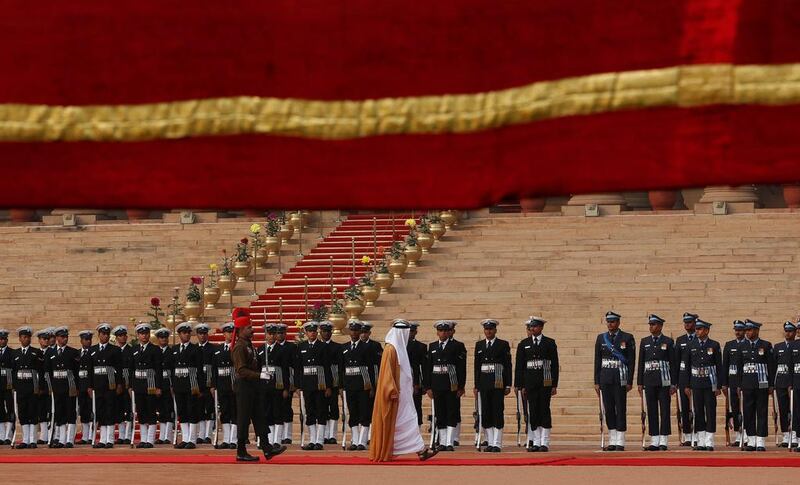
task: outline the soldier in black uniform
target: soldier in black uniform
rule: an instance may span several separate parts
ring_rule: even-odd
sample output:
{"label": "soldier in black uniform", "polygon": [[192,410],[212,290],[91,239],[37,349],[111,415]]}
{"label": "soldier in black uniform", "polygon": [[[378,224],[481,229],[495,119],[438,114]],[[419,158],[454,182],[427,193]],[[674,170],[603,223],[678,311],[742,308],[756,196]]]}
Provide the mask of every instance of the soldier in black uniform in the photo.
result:
{"label": "soldier in black uniform", "polygon": [[377,356],[374,348],[363,343],[360,338],[362,326],[359,321],[350,321],[348,325],[351,341],[343,346],[341,353],[341,360],[340,367],[342,375],[343,390],[348,412],[348,425],[351,431],[351,444],[347,449],[351,451],[360,450],[365,450],[372,417],[369,405],[370,397],[374,397],[376,383],[374,369],[374,363]]}
{"label": "soldier in black uniform", "polygon": [[[380,362],[382,357],[383,349],[382,345],[378,342],[371,339],[371,332],[373,324],[367,321],[360,321],[361,325],[360,340],[374,351],[375,356],[375,360],[373,364],[374,370],[374,382],[377,384],[379,376]],[[370,416],[374,407],[375,396],[374,393],[370,395],[368,403]],[[366,433],[367,433],[366,444],[368,446],[371,435],[371,428],[367,428]]]}
{"label": "soldier in black uniform", "polygon": [[130,370],[132,365],[134,348],[127,343],[128,337],[128,332],[126,326],[120,325],[113,329],[112,333],[115,337],[116,342],[120,349],[122,362],[123,392],[117,396],[118,426],[118,434],[115,444],[130,444],[133,436],[133,418],[131,396],[131,379]]}
{"label": "soldier in black uniform", "polygon": [[139,323],[135,328],[139,345],[134,348],[130,372],[132,379],[132,389],[135,399],[137,417],[140,425],[140,441],[136,448],[153,448],[156,437],[156,428],[158,404],[158,400],[161,390],[163,376],[162,371],[162,357],[160,349],[156,346],[150,343],[150,337],[151,327],[149,323]]}
{"label": "soldier in black uniform", "polygon": [[685,390],[689,387],[690,377],[689,369],[684,368],[685,357],[688,350],[688,345],[695,339],[695,325],[698,315],[686,311],[683,315],[683,320],[684,328],[686,333],[678,337],[675,342],[675,360],[680,366],[678,377],[678,396],[681,419],[682,429],[680,430],[681,438],[680,442],[681,446],[690,446],[694,438],[691,434],[692,430],[691,404]]}
{"label": "soldier in black uniform", "polygon": [[529,435],[526,446],[527,452],[549,452],[549,439],[552,426],[552,422],[550,405],[552,397],[557,394],[559,375],[559,359],[556,341],[542,334],[546,321],[540,317],[530,317],[525,323],[528,337],[519,342],[516,352],[515,363],[515,387],[517,391],[522,393],[523,401],[527,403],[528,409],[528,429],[525,433]]}
{"label": "soldier in black uniform", "polygon": [[49,376],[52,389],[52,397],[54,401],[54,424],[53,437],[50,444],[50,448],[70,448],[74,447],[73,434],[77,417],[76,409],[79,351],[67,345],[68,341],[68,329],[64,327],[59,327],[53,330],[57,341],[56,349],[45,362],[44,367]]}
{"label": "soldier in black uniform", "polygon": [[695,420],[693,425],[696,443],[693,449],[699,451],[714,451],[714,437],[716,430],[716,411],[717,397],[720,393],[719,382],[719,377],[722,373],[721,351],[719,343],[707,337],[712,324],[698,318],[695,323],[696,337],[688,346],[688,352],[684,360],[685,366],[690,371],[690,388],[687,393],[692,400],[693,412]]}
{"label": "soldier in black uniform", "polygon": [[[456,428],[454,434],[453,445],[457,448],[460,444],[461,428],[462,424],[461,405],[461,400],[462,396],[457,396],[457,421]],[[456,342],[461,345],[466,349],[465,345],[456,339],[454,335],[456,331],[457,321],[451,321],[452,327],[449,331],[449,339],[454,342]]]}
{"label": "soldier in black uniform", "polygon": [[621,315],[609,310],[604,316],[609,330],[597,336],[595,347],[594,372],[595,390],[601,395],[604,406],[606,423],[609,431],[609,445],[605,451],[624,451],[625,441],[625,433],[627,429],[627,394],[632,388],[633,377],[635,369],[635,342],[633,336],[619,329]]}
{"label": "soldier in black uniform", "polygon": [[319,326],[320,340],[327,346],[328,360],[330,368],[332,380],[331,385],[331,395],[327,399],[327,416],[324,435],[324,444],[337,444],[337,424],[340,417],[339,406],[340,373],[339,366],[341,359],[342,345],[332,340],[333,324],[329,321],[322,321]]}
{"label": "soldier in black uniform", "polygon": [[283,401],[279,411],[283,417],[282,436],[277,432],[278,425],[276,420],[276,430],[277,438],[281,438],[281,444],[291,444],[293,433],[293,422],[294,414],[292,406],[292,401],[295,390],[295,369],[297,354],[297,345],[293,342],[286,341],[286,335],[287,325],[283,323],[278,323],[276,336],[278,344],[279,359],[280,365],[288,374],[289,388],[287,393],[283,393]]}
{"label": "soldier in black uniform", "polygon": [[196,344],[190,342],[192,331],[191,323],[185,322],[176,327],[181,342],[174,347],[175,361],[173,388],[176,401],[178,418],[181,430],[181,442],[176,444],[174,448],[183,449],[196,449],[197,427],[203,408],[202,393],[205,387],[204,365],[202,352]]}
{"label": "soldier in black uniform", "polygon": [[93,376],[92,375],[92,359],[90,354],[92,345],[93,332],[90,330],[83,330],[78,333],[80,339],[81,345],[78,358],[77,397],[79,416],[81,423],[81,439],[75,444],[82,445],[89,444],[94,433],[91,392]]}
{"label": "soldier in black uniform", "polygon": [[722,385],[722,391],[727,397],[726,426],[731,425],[735,431],[735,438],[731,446],[739,447],[742,439],[741,432],[741,420],[739,386],[737,361],[738,363],[738,349],[740,344],[745,341],[745,323],[740,320],[734,320],[733,325],[735,339],[726,342],[723,351],[722,361],[723,371],[719,378]]}
{"label": "soldier in black uniform", "polygon": [[435,325],[438,337],[437,341],[431,343],[428,348],[426,366],[423,378],[428,397],[434,401],[436,420],[435,425],[439,435],[439,451],[454,451],[454,441],[459,413],[459,398],[463,396],[466,382],[466,364],[467,352],[463,344],[450,338],[454,322],[447,320],[439,320]]}
{"label": "soldier in black uniform", "polygon": [[204,374],[206,378],[206,382],[201,399],[201,412],[198,424],[198,443],[210,444],[211,440],[210,436],[213,430],[215,423],[215,415],[213,394],[210,391],[212,375],[212,363],[213,357],[218,349],[217,345],[210,343],[208,334],[210,329],[208,325],[204,323],[200,323],[195,326],[195,330],[199,347],[202,352]]}
{"label": "soldier in black uniform", "polygon": [[326,398],[330,397],[332,380],[326,345],[317,339],[317,334],[319,323],[315,321],[308,321],[303,326],[307,339],[299,344],[295,372],[297,379],[298,388],[302,393],[305,406],[305,424],[308,428],[309,442],[302,446],[302,450],[323,450],[323,436],[327,413],[327,405]]}
{"label": "soldier in black uniform", "polygon": [[219,406],[218,410],[223,433],[222,443],[217,443],[216,449],[235,449],[238,430],[236,428],[236,409],[235,396],[233,391],[234,381],[234,375],[231,357],[231,341],[235,323],[231,321],[224,324],[221,328],[226,342],[219,346],[212,359],[212,368],[211,393],[216,395]]}
{"label": "soldier in black uniform", "polygon": [[26,326],[18,329],[20,348],[14,353],[12,366],[13,388],[16,392],[18,420],[22,428],[22,442],[16,445],[17,448],[37,448],[36,431],[36,426],[39,416],[39,394],[45,391],[40,387],[41,383],[40,376],[43,372],[44,359],[42,350],[31,347],[32,328]]}
{"label": "soldier in black uniform", "polygon": [[775,401],[779,417],[781,431],[783,434],[780,447],[789,447],[790,437],[789,424],[790,404],[789,389],[792,385],[792,366],[791,345],[795,338],[797,327],[790,321],[784,322],[784,341],[775,344],[773,349],[776,365],[776,371],[773,384]]}
{"label": "soldier in black uniform", "polygon": [[[791,355],[792,395],[792,410],[791,414],[792,418],[792,432],[790,440],[790,448],[800,452],[800,447],[798,447],[798,438],[797,434],[800,429],[800,339],[796,339],[789,344],[789,350]],[[800,326],[800,321],[794,325]]]}
{"label": "soldier in black uniform", "polygon": [[283,431],[285,412],[285,401],[289,394],[289,379],[290,371],[287,366],[288,360],[281,354],[290,347],[283,347],[277,342],[278,323],[265,324],[265,344],[257,350],[258,363],[261,370],[260,385],[263,396],[266,415],[266,420],[273,448],[279,449],[284,436]]}
{"label": "soldier in black uniform", "polygon": [[8,345],[8,339],[9,331],[5,329],[0,329],[0,445],[10,445],[16,419],[14,412],[13,398],[12,371],[13,357],[14,351]]}
{"label": "soldier in black uniform", "polygon": [[170,331],[166,328],[161,328],[155,331],[155,335],[158,340],[158,346],[160,351],[162,375],[161,386],[161,393],[157,396],[158,400],[158,410],[159,436],[154,444],[168,444],[172,442],[174,430],[176,408],[172,384],[174,376],[174,350],[169,344]]}
{"label": "soldier in black uniform", "polygon": [[419,323],[413,321],[408,323],[410,327],[409,336],[409,340],[407,346],[407,352],[412,370],[412,379],[414,387],[413,397],[418,419],[418,425],[422,425],[423,421],[422,404],[422,396],[425,392],[422,383],[422,378],[427,350],[427,346],[416,339]]}
{"label": "soldier in black uniform", "polygon": [[645,449],[649,451],[668,450],[668,438],[671,434],[670,415],[670,409],[671,395],[675,393],[678,376],[678,366],[674,365],[675,345],[672,339],[663,335],[662,331],[665,320],[657,315],[651,313],[648,317],[649,328],[651,335],[642,339],[640,343],[640,354],[637,377],[638,391],[640,395],[644,394],[647,412],[649,432],[651,439],[651,444]]}
{"label": "soldier in black uniform", "polygon": [[111,326],[106,323],[100,323],[96,328],[99,342],[91,348],[90,352],[92,367],[92,389],[95,401],[96,421],[100,431],[99,440],[95,443],[94,448],[112,448],[114,441],[114,428],[119,416],[116,408],[118,395],[123,394],[124,384],[122,369],[122,353],[119,347],[110,343]]}
{"label": "soldier in black uniform", "polygon": [[768,402],[772,389],[771,385],[774,380],[775,368],[775,361],[771,343],[759,338],[759,330],[762,324],[749,319],[745,321],[747,339],[739,346],[737,362],[737,376],[742,394],[743,418],[747,441],[746,451],[766,451],[765,443],[768,432]]}
{"label": "soldier in black uniform", "polygon": [[475,389],[473,393],[476,398],[480,399],[481,419],[481,425],[486,433],[487,446],[484,451],[489,452],[500,452],[502,445],[502,434],[504,426],[504,397],[510,393],[512,384],[512,368],[510,346],[508,342],[496,337],[498,321],[493,319],[486,319],[481,322],[484,332],[485,338],[475,343],[475,356],[473,368]]}
{"label": "soldier in black uniform", "polygon": [[[52,404],[52,388],[49,375],[44,367],[40,375],[40,386],[42,391],[38,396],[38,401],[37,412],[39,428],[39,436],[37,442],[38,445],[46,444],[49,438]],[[52,354],[54,344],[53,340],[54,336],[52,327],[47,327],[36,333],[42,354],[43,361],[47,362]]]}

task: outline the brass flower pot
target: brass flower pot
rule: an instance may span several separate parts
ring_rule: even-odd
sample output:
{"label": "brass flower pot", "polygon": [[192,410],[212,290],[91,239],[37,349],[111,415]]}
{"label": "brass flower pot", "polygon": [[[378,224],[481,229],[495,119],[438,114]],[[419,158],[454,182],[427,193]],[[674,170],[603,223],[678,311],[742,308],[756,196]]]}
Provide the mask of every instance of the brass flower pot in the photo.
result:
{"label": "brass flower pot", "polygon": [[221,298],[230,298],[232,290],[236,287],[238,281],[235,275],[221,275],[218,280],[217,284],[222,291]]}
{"label": "brass flower pot", "polygon": [[294,230],[298,230],[301,228],[303,220],[302,221],[302,216],[299,212],[295,212],[290,214],[288,221],[291,226],[292,226]]}
{"label": "brass flower pot", "polygon": [[380,293],[380,289],[376,286],[362,286],[362,296],[365,301],[366,307],[374,307],[374,303],[379,297]]}
{"label": "brass flower pot", "polygon": [[256,264],[260,267],[266,267],[268,263],[268,250],[264,247],[260,247],[257,251],[255,257]]}
{"label": "brass flower pot", "polygon": [[417,236],[417,243],[421,250],[423,254],[429,253],[429,249],[434,245],[434,239],[432,235],[427,233],[419,233]]}
{"label": "brass flower pot", "polygon": [[174,317],[174,319],[172,314],[166,316],[165,322],[167,327],[171,330],[174,337],[174,331],[176,326],[184,321],[184,316],[181,314],[179,314]]}
{"label": "brass flower pot", "polygon": [[422,256],[422,252],[421,248],[418,244],[412,246],[407,244],[404,251],[409,267],[416,267],[419,260]]}
{"label": "brass flower pot", "polygon": [[342,313],[330,313],[328,316],[328,320],[334,325],[334,329],[333,334],[337,335],[341,335],[342,331],[345,327],[347,322],[347,318],[346,314]]}
{"label": "brass flower pot", "polygon": [[294,227],[288,222],[281,225],[279,231],[279,236],[282,242],[282,243],[286,244],[292,236],[294,232]]}
{"label": "brass flower pot", "polygon": [[355,299],[357,300],[348,300],[345,305],[344,308],[350,320],[357,320],[359,316],[363,313],[364,309],[364,304],[361,300]]}
{"label": "brass flower pot", "polygon": [[276,236],[267,236],[264,242],[264,246],[268,251],[269,256],[276,256],[281,247],[281,239]]}
{"label": "brass flower pot", "polygon": [[205,309],[209,310],[216,308],[216,303],[220,300],[221,291],[219,287],[205,287],[203,297],[205,305]]}
{"label": "brass flower pot", "polygon": [[196,322],[203,311],[202,302],[188,301],[184,305],[183,310],[184,314],[188,319],[189,322]]}
{"label": "brass flower pot", "polygon": [[397,279],[402,279],[402,276],[405,272],[408,266],[408,261],[404,254],[398,258],[393,258],[389,260],[388,268],[390,272]]}
{"label": "brass flower pot", "polygon": [[238,277],[238,282],[246,282],[246,278],[250,273],[252,269],[252,265],[250,261],[236,261],[232,270],[234,274]]}
{"label": "brass flower pot", "polygon": [[434,239],[438,241],[447,231],[446,227],[441,223],[431,223],[430,226],[431,234],[433,235]]}
{"label": "brass flower pot", "polygon": [[451,229],[456,222],[457,218],[453,211],[441,211],[440,216],[447,230]]}
{"label": "brass flower pot", "polygon": [[377,273],[374,279],[375,283],[380,289],[380,293],[384,294],[388,293],[388,290],[392,285],[394,281],[394,276],[390,273]]}

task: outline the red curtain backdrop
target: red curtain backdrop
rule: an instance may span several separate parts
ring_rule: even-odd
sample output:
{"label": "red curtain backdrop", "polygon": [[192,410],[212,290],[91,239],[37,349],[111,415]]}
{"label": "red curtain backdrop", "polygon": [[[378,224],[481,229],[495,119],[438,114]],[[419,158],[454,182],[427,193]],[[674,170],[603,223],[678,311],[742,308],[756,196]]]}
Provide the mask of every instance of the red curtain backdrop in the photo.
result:
{"label": "red curtain backdrop", "polygon": [[[231,96],[262,96],[330,100],[474,93],[581,75],[707,63],[778,64],[800,62],[800,10],[793,1],[731,0],[615,1],[565,0],[424,2],[351,0],[191,2],[172,0],[38,2],[2,0],[0,10],[0,105],[17,103],[57,105],[131,104]],[[728,184],[793,182],[800,180],[796,122],[800,106],[742,105],[646,109],[555,119],[467,134],[395,135],[333,141],[262,135],[221,136],[138,142],[0,142],[0,205],[8,207],[307,207],[312,208],[477,207],[514,195],[538,195]]]}

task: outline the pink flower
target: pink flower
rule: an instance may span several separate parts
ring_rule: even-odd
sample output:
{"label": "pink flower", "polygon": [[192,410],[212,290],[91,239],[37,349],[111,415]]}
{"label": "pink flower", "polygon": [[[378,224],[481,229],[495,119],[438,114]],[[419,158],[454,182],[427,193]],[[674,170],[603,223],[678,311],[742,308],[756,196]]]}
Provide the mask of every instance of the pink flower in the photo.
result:
{"label": "pink flower", "polygon": [[358,282],[359,281],[355,278],[352,277],[347,280],[348,287],[349,286],[355,286]]}
{"label": "pink flower", "polygon": [[151,306],[155,307],[159,307],[160,305],[160,299],[157,297],[152,297],[150,301]]}
{"label": "pink flower", "polygon": [[267,218],[268,220],[272,220],[276,219],[276,217],[275,213],[271,212],[269,212]]}
{"label": "pink flower", "polygon": [[202,282],[202,278],[197,276],[192,276],[191,279],[192,284],[196,285],[200,285]]}
{"label": "pink flower", "polygon": [[322,302],[318,302],[314,304],[314,309],[317,310],[321,309],[324,305]]}

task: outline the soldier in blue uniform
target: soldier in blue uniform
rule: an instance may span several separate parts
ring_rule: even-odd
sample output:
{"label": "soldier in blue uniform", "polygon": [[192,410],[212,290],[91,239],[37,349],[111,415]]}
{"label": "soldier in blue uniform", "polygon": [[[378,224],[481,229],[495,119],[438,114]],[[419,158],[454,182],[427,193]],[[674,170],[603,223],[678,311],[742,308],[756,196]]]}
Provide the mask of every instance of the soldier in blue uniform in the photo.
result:
{"label": "soldier in blue uniform", "polygon": [[191,342],[192,326],[188,321],[175,326],[181,342],[173,348],[175,363],[173,379],[173,388],[181,430],[181,443],[176,443],[175,448],[182,449],[196,449],[197,431],[197,425],[200,419],[203,405],[202,394],[206,384],[203,356],[201,349],[195,344]]}
{"label": "soldier in blue uniform", "polygon": [[122,369],[122,353],[120,348],[110,343],[111,326],[105,322],[97,325],[98,343],[91,348],[90,353],[92,360],[92,388],[95,398],[96,423],[99,427],[100,435],[93,448],[112,448],[114,443],[114,431],[115,425],[118,421],[117,402],[117,396],[123,393],[124,385]]}
{"label": "soldier in blue uniform", "polygon": [[79,416],[81,423],[81,439],[75,444],[82,445],[91,443],[91,438],[94,434],[91,391],[93,378],[92,371],[92,363],[91,352],[93,333],[91,330],[83,330],[78,333],[80,339],[81,347],[79,351],[78,364],[77,389],[78,394],[77,399],[78,404]]}
{"label": "soldier in blue uniform", "polygon": [[307,340],[302,342],[297,346],[298,350],[295,371],[298,388],[302,393],[305,406],[305,424],[308,429],[309,442],[302,446],[302,450],[323,450],[323,438],[327,412],[327,404],[326,399],[330,397],[332,380],[326,345],[318,340],[317,335],[319,322],[313,321],[307,321],[303,326]]}
{"label": "soldier in blue uniform", "polygon": [[464,389],[466,382],[466,368],[467,352],[463,344],[451,338],[451,332],[454,327],[454,322],[447,320],[441,320],[436,322],[434,326],[437,332],[437,340],[429,344],[425,371],[423,381],[429,398],[434,401],[436,418],[435,424],[439,437],[438,451],[454,451],[454,444],[459,416],[459,400],[464,394]]}
{"label": "soldier in blue uniform", "polygon": [[674,359],[680,366],[678,377],[678,396],[682,427],[681,432],[680,446],[690,446],[694,438],[691,434],[692,429],[691,405],[686,390],[689,386],[690,380],[690,371],[686,368],[684,363],[689,344],[695,339],[695,325],[698,315],[687,311],[683,315],[683,322],[685,334],[678,337],[675,342],[675,355]]}
{"label": "soldier in blue uniform", "polygon": [[[39,436],[37,442],[38,445],[46,444],[48,440],[50,429],[51,409],[52,388],[49,373],[43,368],[39,378],[39,384],[42,391],[38,396],[37,412],[39,428]],[[52,354],[55,345],[53,331],[53,327],[47,327],[36,332],[42,354],[43,361],[47,362]]]}
{"label": "soldier in blue uniform", "polygon": [[670,410],[671,396],[675,394],[678,377],[678,368],[673,361],[675,353],[675,345],[673,340],[662,333],[665,320],[657,315],[651,313],[648,317],[649,328],[651,335],[642,339],[640,343],[640,355],[637,375],[638,391],[641,396],[643,392],[647,411],[649,434],[651,438],[651,444],[645,449],[649,451],[664,451],[668,449],[668,439],[671,434]]}
{"label": "soldier in blue uniform", "polygon": [[[280,365],[286,372],[288,376],[289,388],[287,393],[283,393],[283,399],[280,411],[283,418],[282,435],[277,437],[281,438],[281,444],[291,444],[293,433],[293,421],[294,413],[292,405],[295,389],[295,366],[297,354],[297,346],[294,342],[286,341],[287,325],[283,323],[278,323],[276,336],[278,344],[278,348]],[[276,421],[276,428],[279,427]]]}
{"label": "soldier in blue uniform", "polygon": [[351,451],[365,450],[372,417],[371,409],[369,405],[370,396],[374,397],[375,387],[377,383],[373,365],[377,357],[375,349],[361,342],[360,334],[362,329],[361,323],[357,321],[350,321],[348,325],[351,341],[343,345],[340,364],[342,383],[342,388],[345,392],[348,411],[348,422],[351,432],[351,444],[347,449]]}
{"label": "soldier in blue uniform", "polygon": [[158,402],[161,391],[163,377],[162,368],[162,352],[157,346],[150,343],[150,337],[151,327],[149,323],[140,323],[135,327],[138,343],[134,348],[132,356],[130,373],[131,377],[131,388],[135,398],[137,416],[140,426],[140,441],[136,448],[154,448],[156,436]]}
{"label": "soldier in blue uniform", "polygon": [[690,383],[689,390],[685,392],[691,398],[694,411],[694,428],[696,444],[693,450],[702,451],[713,451],[716,428],[716,399],[720,392],[719,377],[722,373],[721,351],[719,343],[707,337],[712,324],[698,318],[695,322],[696,335],[689,346],[684,358],[685,368],[689,370],[690,376]]}
{"label": "soldier in blue uniform", "polygon": [[[796,451],[800,451],[798,444],[798,430],[800,430],[800,339],[796,339],[789,344],[789,350],[791,357],[791,361],[792,390],[792,410],[791,414],[792,424],[792,432],[790,440],[790,448]],[[800,327],[800,321],[794,325]]]}
{"label": "soldier in blue uniform", "polygon": [[319,329],[320,340],[327,346],[328,360],[331,370],[332,381],[331,384],[331,395],[326,399],[327,403],[327,418],[324,435],[324,444],[337,444],[337,424],[340,417],[339,405],[340,373],[339,367],[341,359],[341,355],[342,345],[332,340],[333,327],[333,323],[327,320],[320,322]]}
{"label": "soldier in blue uniform", "polygon": [[601,395],[605,411],[605,418],[609,433],[609,444],[604,451],[624,451],[627,426],[627,392],[631,391],[635,368],[635,341],[632,335],[619,329],[621,316],[613,311],[609,311],[604,315],[609,330],[598,335],[595,345],[594,374],[595,390]]}
{"label": "soldier in blue uniform", "polygon": [[[212,359],[212,369],[211,392],[216,394],[219,405],[218,411],[223,432],[222,443],[217,443],[216,449],[236,449],[237,422],[234,386],[235,375],[231,358],[231,341],[235,323],[231,321],[224,324],[221,328],[226,342],[219,346]],[[270,436],[274,436],[271,431]]]}
{"label": "soldier in blue uniform", "polygon": [[772,392],[775,370],[775,361],[771,343],[759,338],[759,331],[762,324],[749,319],[745,321],[746,327],[746,339],[739,347],[737,361],[737,376],[739,380],[742,397],[744,427],[747,434],[747,442],[746,451],[766,451],[765,443],[768,432],[768,406],[769,396]]}
{"label": "soldier in blue uniform", "polygon": [[515,364],[515,386],[518,392],[522,393],[523,403],[527,403],[528,425],[526,432],[528,436],[526,448],[528,452],[549,452],[549,440],[552,427],[551,400],[557,393],[559,377],[559,361],[557,345],[554,339],[543,335],[543,328],[546,322],[543,318],[532,316],[525,323],[528,336],[517,345]]}
{"label": "soldier in blue uniform", "polygon": [[475,357],[473,365],[474,381],[474,396],[480,400],[481,412],[481,423],[486,432],[487,445],[484,451],[491,452],[500,452],[502,447],[502,434],[504,426],[504,397],[510,393],[512,384],[512,367],[510,346],[508,342],[496,337],[498,321],[493,319],[486,319],[481,322],[484,332],[485,338],[475,343]]}
{"label": "soldier in blue uniform", "polygon": [[733,326],[735,338],[725,343],[723,350],[722,363],[723,371],[720,377],[720,382],[722,386],[722,392],[726,395],[728,402],[728,408],[726,411],[726,426],[731,425],[735,431],[735,438],[731,446],[735,447],[739,447],[742,438],[741,433],[741,421],[739,387],[737,362],[739,345],[745,340],[745,323],[740,320],[734,320]]}
{"label": "soldier in blue uniform", "polygon": [[49,374],[52,390],[52,397],[54,401],[54,424],[53,437],[50,444],[52,448],[74,447],[73,435],[77,418],[76,407],[79,352],[75,348],[68,346],[68,329],[64,327],[59,327],[53,330],[57,343],[56,348],[45,362],[45,371]]}
{"label": "soldier in blue uniform", "polygon": [[272,442],[273,448],[280,448],[282,436],[278,436],[280,430],[277,423],[282,423],[283,419],[279,410],[282,403],[282,395],[286,382],[286,376],[279,364],[280,356],[280,350],[277,343],[277,324],[266,323],[264,327],[265,335],[265,343],[256,350],[256,357],[260,371],[259,384],[259,389],[265,409],[265,421],[269,431],[269,435]]}
{"label": "soldier in blue uniform", "polygon": [[44,359],[42,351],[31,346],[32,329],[27,326],[17,329],[20,345],[13,357],[12,365],[13,387],[17,394],[18,420],[22,430],[22,442],[16,445],[17,448],[37,448],[36,427],[39,417],[39,397],[42,392],[40,376],[43,372]]}
{"label": "soldier in blue uniform", "polygon": [[776,370],[773,384],[780,424],[780,428],[783,435],[779,447],[789,447],[790,437],[789,425],[790,405],[790,401],[789,390],[792,385],[792,363],[791,346],[795,339],[797,328],[791,320],[784,323],[784,341],[776,343],[773,348],[776,365]]}
{"label": "soldier in blue uniform", "polygon": [[427,350],[427,346],[416,339],[419,323],[413,321],[408,323],[410,327],[409,334],[409,340],[407,346],[407,351],[412,371],[412,380],[414,387],[413,399],[418,419],[418,425],[422,425],[423,421],[422,402],[422,396],[425,392],[422,383],[422,377]]}
{"label": "soldier in blue uniform", "polygon": [[118,434],[115,444],[130,444],[133,436],[133,425],[132,406],[130,390],[132,381],[130,371],[133,359],[133,346],[128,344],[128,331],[125,326],[119,325],[113,329],[112,333],[121,352],[122,366],[123,392],[117,396],[118,428]]}
{"label": "soldier in blue uniform", "polygon": [[12,368],[13,357],[14,351],[8,345],[8,339],[9,331],[5,329],[0,329],[0,445],[10,445],[12,433],[16,420],[13,401]]}
{"label": "soldier in blue uniform", "polygon": [[171,444],[174,431],[175,417],[175,401],[173,395],[174,363],[174,350],[169,344],[170,331],[166,328],[159,328],[155,333],[160,351],[162,375],[161,384],[161,392],[158,396],[158,411],[159,435],[154,444]]}
{"label": "soldier in blue uniform", "polygon": [[200,323],[195,326],[195,330],[197,341],[203,357],[203,372],[206,380],[201,397],[201,407],[198,425],[198,436],[197,443],[211,444],[211,440],[210,436],[213,430],[215,423],[215,415],[213,394],[210,391],[213,373],[212,364],[213,357],[218,349],[217,345],[209,342],[209,333],[210,327],[204,323]]}

